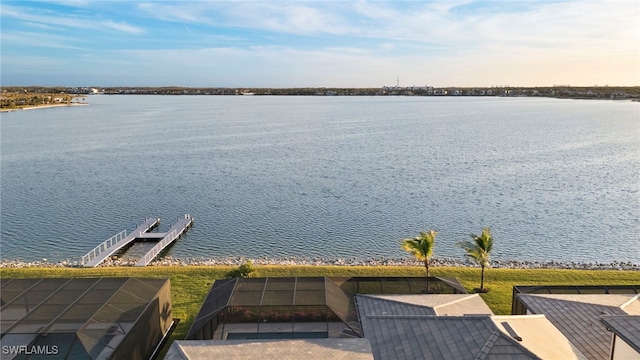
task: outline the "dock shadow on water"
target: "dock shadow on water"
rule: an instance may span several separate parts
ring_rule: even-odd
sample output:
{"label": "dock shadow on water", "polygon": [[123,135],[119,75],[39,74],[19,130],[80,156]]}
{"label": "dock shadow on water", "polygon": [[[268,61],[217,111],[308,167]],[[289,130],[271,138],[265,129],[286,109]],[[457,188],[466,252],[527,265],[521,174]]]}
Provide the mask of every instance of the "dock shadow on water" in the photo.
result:
{"label": "dock shadow on water", "polygon": [[120,251],[112,256],[112,259],[116,259],[121,260],[127,262],[136,262],[158,243],[154,241],[137,241],[130,246]]}
{"label": "dock shadow on water", "polygon": [[[138,262],[146,254],[159,243],[159,241],[151,240],[141,240],[139,239],[115,253],[110,258],[111,262],[116,262],[116,264],[128,264],[132,265]],[[161,260],[168,256],[176,241],[172,241],[155,256],[155,260]],[[157,228],[148,233],[152,234],[156,233],[160,234],[164,233]],[[179,238],[181,239],[188,235],[184,234]]]}

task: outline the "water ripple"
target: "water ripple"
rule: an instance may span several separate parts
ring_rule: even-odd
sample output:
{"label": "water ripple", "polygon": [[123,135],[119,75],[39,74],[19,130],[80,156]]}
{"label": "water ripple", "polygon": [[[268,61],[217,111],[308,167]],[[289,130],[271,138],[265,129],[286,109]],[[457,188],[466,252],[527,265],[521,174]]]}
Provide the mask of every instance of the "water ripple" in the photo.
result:
{"label": "water ripple", "polygon": [[[46,123],[37,111],[2,114],[2,196],[0,257],[26,260],[78,258],[104,240],[125,229],[131,231],[149,215],[162,218],[161,231],[168,229],[176,217],[188,212],[195,216],[195,226],[165,253],[176,258],[239,256],[363,258],[407,256],[399,249],[400,240],[431,228],[439,230],[435,253],[441,257],[463,258],[455,244],[488,225],[496,238],[495,259],[548,261],[639,261],[640,245],[640,187],[637,176],[640,130],[637,126],[638,103],[533,99],[482,99],[478,100],[419,98],[331,98],[129,97],[91,97],[92,106],[56,109],[47,113]],[[606,242],[606,251],[593,252]]]}

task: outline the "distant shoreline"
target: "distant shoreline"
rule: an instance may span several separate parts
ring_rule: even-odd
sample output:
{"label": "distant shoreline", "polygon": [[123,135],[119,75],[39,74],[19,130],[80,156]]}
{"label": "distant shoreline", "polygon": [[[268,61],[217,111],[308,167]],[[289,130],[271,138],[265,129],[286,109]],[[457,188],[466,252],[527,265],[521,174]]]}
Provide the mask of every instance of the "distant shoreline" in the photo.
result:
{"label": "distant shoreline", "polygon": [[[327,258],[306,258],[292,257],[278,258],[258,257],[254,258],[242,257],[194,258],[180,258],[166,257],[152,262],[147,266],[173,266],[177,267],[194,266],[237,266],[249,261],[258,266],[278,265],[283,266],[369,266],[373,267],[380,266],[423,266],[422,263],[410,258],[374,258],[364,259],[350,258],[346,259],[342,258],[331,259]],[[585,270],[623,270],[640,271],[640,265],[629,262],[594,263],[542,261],[493,260],[490,268],[525,269],[562,269]],[[0,263],[0,268],[67,268],[80,267],[78,260],[61,260],[57,262],[51,262],[46,259],[31,262],[16,260],[3,259]],[[478,267],[469,261],[447,258],[433,258],[430,266],[437,267]],[[136,259],[120,259],[113,256],[98,267],[129,267],[135,265]]]}
{"label": "distant shoreline", "polygon": [[591,99],[640,100],[640,86],[578,86],[564,85],[542,86],[495,86],[485,87],[452,86],[440,87],[424,85],[418,86],[389,86],[363,88],[343,87],[304,87],[282,88],[256,87],[197,87],[163,86],[156,87],[138,86],[76,87],[11,86],[0,87],[3,91],[19,94],[41,94],[50,93],[52,98],[56,94],[71,94],[75,97],[83,97],[89,95],[189,95],[262,96],[266,95],[277,96],[417,96],[452,97],[524,97],[570,99]]}

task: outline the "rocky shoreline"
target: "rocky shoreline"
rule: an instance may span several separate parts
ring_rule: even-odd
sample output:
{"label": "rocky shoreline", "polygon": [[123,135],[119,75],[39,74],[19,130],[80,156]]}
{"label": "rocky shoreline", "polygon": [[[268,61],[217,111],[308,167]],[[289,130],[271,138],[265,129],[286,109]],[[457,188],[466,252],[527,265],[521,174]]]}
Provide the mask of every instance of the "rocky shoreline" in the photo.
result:
{"label": "rocky shoreline", "polygon": [[[420,262],[410,258],[370,258],[366,259],[352,258],[307,258],[293,257],[275,258],[259,257],[255,258],[243,257],[195,258],[179,258],[165,257],[152,262],[147,266],[237,266],[250,260],[255,265],[276,265],[331,266],[423,266]],[[640,271],[640,265],[629,262],[593,263],[543,261],[527,261],[495,260],[491,263],[491,268],[526,269],[567,269],[590,270],[631,270]],[[80,267],[79,261],[66,260],[51,262],[46,259],[30,262],[3,259],[0,263],[0,268],[69,268]],[[439,267],[476,267],[475,263],[458,259],[444,258],[433,258],[430,266]],[[100,267],[119,266],[133,266],[137,259],[123,259],[114,257],[105,261]]]}

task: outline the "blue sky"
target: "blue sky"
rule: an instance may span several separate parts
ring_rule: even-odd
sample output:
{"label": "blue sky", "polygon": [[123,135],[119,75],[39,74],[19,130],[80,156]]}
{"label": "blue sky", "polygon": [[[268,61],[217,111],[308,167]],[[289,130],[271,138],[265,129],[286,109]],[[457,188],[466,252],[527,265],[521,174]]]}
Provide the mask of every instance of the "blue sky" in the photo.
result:
{"label": "blue sky", "polygon": [[1,0],[1,85],[254,87],[376,87],[396,84],[398,77],[400,85],[461,86],[547,86],[556,84],[585,85],[640,85],[640,2],[636,0],[496,1],[111,1],[83,0],[51,1],[20,1]]}

